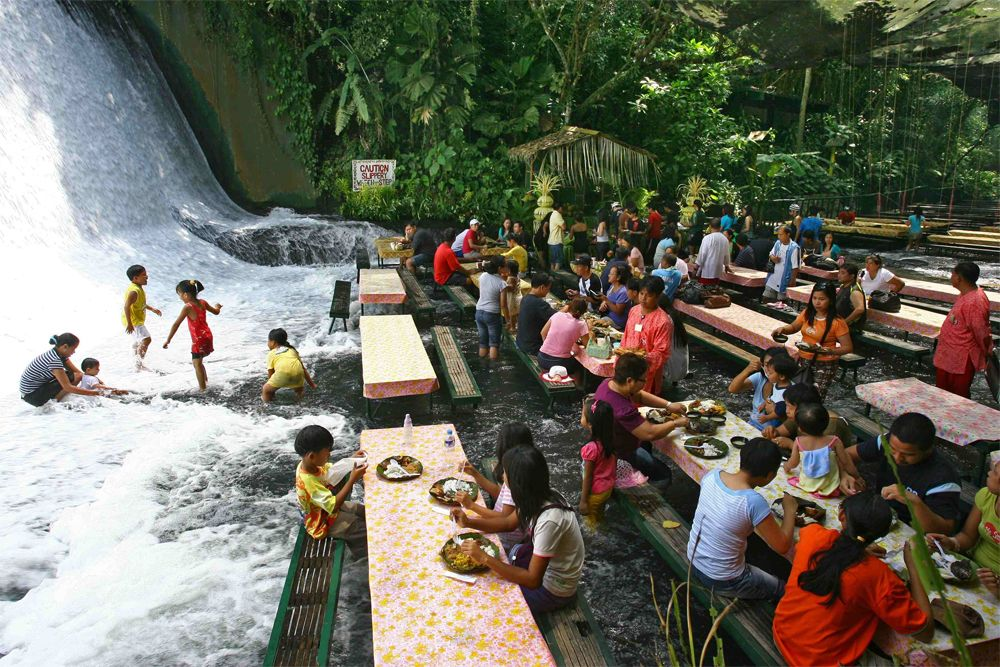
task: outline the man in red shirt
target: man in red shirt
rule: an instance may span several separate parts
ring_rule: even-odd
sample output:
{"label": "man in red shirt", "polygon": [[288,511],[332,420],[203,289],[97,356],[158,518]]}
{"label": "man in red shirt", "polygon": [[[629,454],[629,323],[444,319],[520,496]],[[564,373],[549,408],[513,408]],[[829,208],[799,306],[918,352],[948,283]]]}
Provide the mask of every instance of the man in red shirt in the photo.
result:
{"label": "man in red shirt", "polygon": [[844,206],[841,212],[836,215],[841,224],[846,225],[852,225],[856,218],[856,214],[852,211],[850,206]]}
{"label": "man in red shirt", "polygon": [[651,258],[662,235],[662,231],[663,217],[659,210],[651,203],[648,207],[648,241],[647,256]]}
{"label": "man in red shirt", "polygon": [[964,261],[956,265],[951,275],[951,285],[960,291],[960,295],[946,317],[939,334],[934,360],[937,387],[966,398],[970,398],[970,387],[975,373],[985,369],[988,356],[993,347],[989,319],[989,301],[982,289],[976,285],[981,271],[975,263]]}
{"label": "man in red shirt", "polygon": [[448,228],[444,234],[444,240],[436,249],[433,262],[435,282],[440,285],[450,285],[461,286],[471,284],[467,271],[458,261],[457,257],[451,247],[455,240],[456,234],[454,228]]}

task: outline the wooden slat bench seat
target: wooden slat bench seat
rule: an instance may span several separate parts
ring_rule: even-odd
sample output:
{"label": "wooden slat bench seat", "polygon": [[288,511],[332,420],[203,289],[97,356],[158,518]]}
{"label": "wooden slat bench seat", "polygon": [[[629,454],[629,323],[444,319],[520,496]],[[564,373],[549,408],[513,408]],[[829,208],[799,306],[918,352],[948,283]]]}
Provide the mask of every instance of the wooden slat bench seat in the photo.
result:
{"label": "wooden slat bench seat", "polygon": [[[535,615],[535,619],[549,647],[555,661],[559,667],[601,667],[618,664],[592,612],[581,587],[578,592],[575,604],[565,608],[544,614]],[[483,460],[481,466],[485,477],[491,481],[496,482],[493,472],[498,460],[491,457]]]}
{"label": "wooden slat bench seat", "polygon": [[434,308],[433,304],[414,274],[404,267],[399,267],[397,270],[404,285],[407,295],[407,302],[412,313],[415,317],[429,316],[433,323]]}
{"label": "wooden slat bench seat", "polygon": [[337,605],[345,546],[343,541],[330,538],[315,541],[300,525],[264,662],[265,666],[327,665]]}
{"label": "wooden slat bench seat", "polygon": [[549,382],[540,377],[544,372],[538,364],[537,360],[533,356],[526,354],[517,348],[515,341],[508,330],[504,329],[504,338],[509,344],[515,354],[528,370],[542,389],[548,400],[547,409],[551,412],[556,397],[575,396],[579,393],[579,388],[576,383],[569,383]]}
{"label": "wooden slat bench seat", "polygon": [[720,354],[725,357],[738,363],[747,364],[758,359],[758,356],[733,344],[706,332],[689,324],[686,329],[689,337],[693,338],[698,343]]}
{"label": "wooden slat bench seat", "polygon": [[335,283],[331,305],[329,314],[331,321],[328,333],[331,334],[334,326],[337,319],[343,319],[344,331],[347,331],[347,321],[350,316],[351,286],[349,281],[336,280]]}
{"label": "wooden slat bench seat", "polygon": [[442,326],[434,326],[431,330],[434,345],[450,398],[452,409],[457,405],[471,405],[476,408],[483,398],[480,390],[450,328]]}
{"label": "wooden slat bench seat", "polygon": [[362,269],[371,269],[370,259],[367,248],[363,245],[359,243],[355,250],[356,272],[356,282],[360,282],[360,273]]}
{"label": "wooden slat bench seat", "polygon": [[853,379],[856,384],[859,381],[858,376],[858,370],[867,364],[867,357],[854,353],[850,353],[841,356],[839,360],[839,365],[840,373],[838,381],[842,381],[846,379],[846,375],[848,371],[852,371],[853,375]]}
{"label": "wooden slat bench seat", "polygon": [[458,286],[445,285],[443,288],[449,299],[459,308],[460,318],[460,323],[463,323],[466,315],[475,313],[477,300],[464,287]]}
{"label": "wooden slat bench seat", "polygon": [[868,331],[864,331],[862,335],[857,337],[858,341],[865,345],[886,350],[902,356],[910,358],[919,361],[924,357],[930,354],[931,348],[927,346],[916,344],[911,342],[890,337]]}

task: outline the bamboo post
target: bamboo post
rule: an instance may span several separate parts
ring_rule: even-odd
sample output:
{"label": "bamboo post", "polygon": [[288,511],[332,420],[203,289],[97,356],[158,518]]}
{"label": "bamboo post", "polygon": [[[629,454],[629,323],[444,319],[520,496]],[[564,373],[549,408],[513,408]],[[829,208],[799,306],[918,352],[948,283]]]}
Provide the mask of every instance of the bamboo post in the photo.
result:
{"label": "bamboo post", "polygon": [[798,125],[796,139],[796,152],[801,152],[803,147],[805,126],[809,92],[811,84],[811,67],[806,67],[804,74],[804,80],[800,106]]}

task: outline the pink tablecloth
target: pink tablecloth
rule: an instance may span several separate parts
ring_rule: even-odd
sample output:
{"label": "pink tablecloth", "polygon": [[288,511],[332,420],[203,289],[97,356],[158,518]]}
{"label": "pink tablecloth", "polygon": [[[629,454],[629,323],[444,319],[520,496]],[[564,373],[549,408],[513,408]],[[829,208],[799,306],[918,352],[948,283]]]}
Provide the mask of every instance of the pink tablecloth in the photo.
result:
{"label": "pink tablecloth", "polygon": [[[360,445],[367,452],[370,466],[364,480],[368,538],[374,665],[554,665],[551,654],[518,587],[490,572],[478,575],[474,585],[443,577],[444,567],[439,555],[440,548],[456,533],[456,527],[447,516],[433,512],[427,489],[437,480],[449,476],[469,478],[457,472],[458,464],[466,458],[460,443],[449,449],[444,446],[445,432],[452,424],[413,427],[412,443],[403,444],[403,428],[362,431]],[[391,455],[408,454],[420,460],[424,468],[422,477],[404,482],[388,482],[375,476],[375,465]]]}
{"label": "pink tablecloth", "polygon": [[[942,314],[903,304],[899,313],[890,313],[869,308],[867,312],[867,320],[910,333],[934,339],[939,335],[941,326],[946,316]],[[787,293],[790,298],[803,303],[807,302],[814,286],[807,285],[787,289]]]}
{"label": "pink tablecloth", "polygon": [[1000,440],[1000,411],[943,390],[912,377],[859,385],[855,388],[857,396],[866,403],[894,417],[907,412],[918,412],[926,415],[936,424],[938,437],[961,446],[978,441],[991,441]]}
{"label": "pink tablecloth", "polygon": [[838,276],[838,271],[829,271],[810,266],[802,265],[800,268],[800,273],[804,273],[819,278],[829,280],[837,280]]}
{"label": "pink tablecloth", "polygon": [[[905,278],[905,287],[899,292],[904,295],[951,303],[955,303],[960,292],[949,284]],[[984,290],[990,304],[991,311],[1000,312],[1000,293],[992,290]]]}
{"label": "pink tablecloth", "polygon": [[581,364],[586,369],[591,373],[600,377],[608,378],[614,376],[614,358],[604,359],[595,358],[588,355],[583,347],[575,345],[573,349],[573,355]]}
{"label": "pink tablecloth", "polygon": [[361,269],[360,274],[359,299],[360,303],[380,303],[399,304],[406,301],[406,292],[401,279],[396,269]]}
{"label": "pink tablecloth", "polygon": [[[708,309],[703,306],[687,304],[678,299],[673,302],[675,308],[691,317],[711,326],[723,332],[761,349],[765,349],[777,345],[771,337],[771,332],[785,324],[785,323],[753,310],[734,304],[726,308]],[[790,336],[786,346],[791,354],[796,357],[798,350],[794,347],[795,343],[801,341],[801,333],[795,333]]]}
{"label": "pink tablecloth", "polygon": [[742,286],[753,287],[764,287],[768,275],[766,272],[740,267],[733,265],[731,270],[725,273],[721,277],[722,281]]}

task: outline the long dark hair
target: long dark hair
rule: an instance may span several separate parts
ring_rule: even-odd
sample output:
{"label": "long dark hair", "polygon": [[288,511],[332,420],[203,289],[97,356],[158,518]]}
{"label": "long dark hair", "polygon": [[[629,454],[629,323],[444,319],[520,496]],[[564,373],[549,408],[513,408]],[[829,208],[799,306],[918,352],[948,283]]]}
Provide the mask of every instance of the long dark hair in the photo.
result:
{"label": "long dark hair", "polygon": [[614,452],[614,411],[607,402],[598,400],[594,404],[589,416],[592,439],[600,445],[603,457],[610,457]]}
{"label": "long dark hair", "polygon": [[889,504],[873,491],[866,491],[845,499],[840,506],[845,516],[844,529],[829,548],[815,553],[811,556],[806,570],[799,575],[798,584],[805,591],[827,598],[822,604],[830,606],[839,598],[842,574],[848,569],[862,560],[867,546],[887,534],[891,526],[892,517]]}
{"label": "long dark hair", "polygon": [[176,287],[176,292],[179,294],[187,294],[195,298],[200,292],[204,290],[204,285],[198,280],[190,279],[192,280],[186,280],[180,281]]}
{"label": "long dark hair", "polygon": [[685,316],[673,308],[673,299],[664,299],[661,297],[660,303],[661,307],[671,319],[673,324],[673,345],[679,343],[683,346],[688,346],[688,336],[684,322]]}
{"label": "long dark hair", "polygon": [[[805,318],[811,326],[815,323],[816,311],[812,298],[817,292],[821,292],[825,294],[828,300],[828,304],[826,317],[829,319],[837,317],[835,305],[836,301],[836,291],[835,286],[831,283],[818,283],[814,286],[807,304],[805,314]],[[820,344],[824,343],[821,339]]]}
{"label": "long dark hair", "polygon": [[277,328],[269,331],[268,340],[274,342],[279,346],[287,347],[297,353],[297,349],[289,343],[287,332],[282,328]]}
{"label": "long dark hair", "polygon": [[502,460],[506,481],[517,509],[520,527],[525,531],[533,526],[544,506],[556,497],[550,486],[549,468],[543,455],[537,448],[516,447],[507,451]]}
{"label": "long dark hair", "polygon": [[518,446],[535,447],[533,436],[528,426],[518,422],[512,422],[502,426],[498,432],[496,448],[496,458],[497,462],[493,469],[494,479],[499,481],[503,473],[503,459],[508,450]]}

